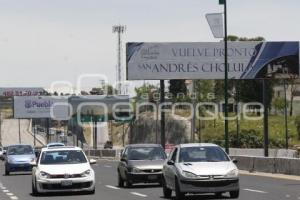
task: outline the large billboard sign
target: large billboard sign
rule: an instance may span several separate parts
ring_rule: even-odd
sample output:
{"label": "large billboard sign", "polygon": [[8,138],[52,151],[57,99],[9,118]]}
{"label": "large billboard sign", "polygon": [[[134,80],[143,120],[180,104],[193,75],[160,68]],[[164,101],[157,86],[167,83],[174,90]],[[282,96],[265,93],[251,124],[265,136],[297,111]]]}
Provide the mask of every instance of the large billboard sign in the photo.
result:
{"label": "large billboard sign", "polygon": [[55,97],[47,96],[34,97],[22,96],[23,97],[16,96],[18,97],[14,97],[14,118],[50,118],[60,120],[68,119],[70,111],[70,107],[68,103],[68,99],[64,98]]}
{"label": "large billboard sign", "polygon": [[21,88],[12,87],[9,87],[5,88],[0,88],[0,96],[8,97],[19,96],[40,96],[44,94],[45,92],[46,91],[42,88],[25,88],[19,87]]}
{"label": "large billboard sign", "polygon": [[[224,79],[224,42],[201,42],[199,43],[127,43],[126,50],[127,80],[157,80],[180,79]],[[282,78],[299,77],[299,42],[228,42],[228,71],[229,79],[248,79],[271,78]]]}

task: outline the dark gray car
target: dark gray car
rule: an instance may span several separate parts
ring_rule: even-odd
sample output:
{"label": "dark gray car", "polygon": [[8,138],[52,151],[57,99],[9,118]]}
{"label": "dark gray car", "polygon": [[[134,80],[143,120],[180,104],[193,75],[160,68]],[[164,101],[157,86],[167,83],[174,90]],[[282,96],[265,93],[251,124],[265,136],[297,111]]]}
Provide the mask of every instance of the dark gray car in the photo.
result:
{"label": "dark gray car", "polygon": [[162,171],[164,162],[166,158],[165,152],[161,145],[155,144],[136,144],[132,145],[127,145],[121,155],[121,159],[118,166],[118,187],[124,187],[124,183],[126,183],[126,186],[129,187],[136,183],[161,183],[162,179]]}

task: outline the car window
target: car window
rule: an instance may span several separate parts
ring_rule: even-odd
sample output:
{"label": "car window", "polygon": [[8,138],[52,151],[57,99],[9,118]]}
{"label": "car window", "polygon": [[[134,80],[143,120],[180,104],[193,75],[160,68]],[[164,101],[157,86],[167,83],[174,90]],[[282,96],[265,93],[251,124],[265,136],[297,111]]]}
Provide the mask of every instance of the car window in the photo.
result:
{"label": "car window", "polygon": [[27,155],[34,154],[33,148],[31,146],[27,145],[17,145],[15,146],[9,146],[7,151],[7,155]]}
{"label": "car window", "polygon": [[220,162],[229,161],[229,159],[228,157],[223,150],[219,147],[213,147],[190,147],[182,148],[179,155],[179,162]]}
{"label": "car window", "polygon": [[128,150],[128,160],[162,160],[166,159],[166,155],[162,147],[133,147]]}
{"label": "car window", "polygon": [[175,148],[172,155],[171,160],[175,162],[176,162],[176,159],[178,150],[179,149]]}
{"label": "car window", "polygon": [[40,164],[45,165],[49,165],[68,164],[76,164],[85,163],[87,162],[86,158],[81,150],[62,150],[58,151],[47,151],[43,152],[41,157],[40,158]]}

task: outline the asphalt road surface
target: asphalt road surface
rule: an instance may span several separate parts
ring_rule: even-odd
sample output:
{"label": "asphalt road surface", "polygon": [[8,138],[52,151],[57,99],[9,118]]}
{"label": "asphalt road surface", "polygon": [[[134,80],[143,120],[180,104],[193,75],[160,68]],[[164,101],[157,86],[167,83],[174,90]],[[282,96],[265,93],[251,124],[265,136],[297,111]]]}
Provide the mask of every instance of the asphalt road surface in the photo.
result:
{"label": "asphalt road surface", "polygon": [[[139,200],[143,199],[156,200],[162,200],[162,189],[157,185],[139,185],[129,189],[117,188],[117,175],[116,170],[117,162],[111,161],[99,161],[94,167],[96,174],[96,193],[93,195],[88,195],[75,193],[69,194],[62,194],[44,195],[36,197],[31,195],[31,173],[19,173],[8,176],[4,176],[4,167],[2,162],[0,165],[0,200],[38,200],[36,199],[45,200]],[[241,193],[239,199],[244,200],[300,200],[300,181],[282,179],[247,175],[241,175],[240,180]],[[209,199],[221,199],[216,197],[213,195],[194,195],[186,198],[192,200]],[[222,199],[229,199],[228,194],[224,194]]]}

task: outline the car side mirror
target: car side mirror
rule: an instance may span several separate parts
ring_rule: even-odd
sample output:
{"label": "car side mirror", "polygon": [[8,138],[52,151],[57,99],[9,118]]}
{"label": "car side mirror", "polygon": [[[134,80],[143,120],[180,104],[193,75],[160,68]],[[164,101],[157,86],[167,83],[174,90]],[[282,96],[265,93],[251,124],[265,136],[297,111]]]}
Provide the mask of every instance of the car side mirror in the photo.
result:
{"label": "car side mirror", "polygon": [[176,163],[172,160],[168,160],[167,163],[169,165],[174,165]]}
{"label": "car side mirror", "polygon": [[36,167],[37,166],[37,162],[35,161],[31,161],[30,164],[32,167]]}
{"label": "car side mirror", "polygon": [[94,159],[90,159],[89,162],[91,164],[96,164],[98,162]]}
{"label": "car side mirror", "polygon": [[232,162],[235,164],[239,163],[238,162],[238,160],[234,159],[232,159]]}

